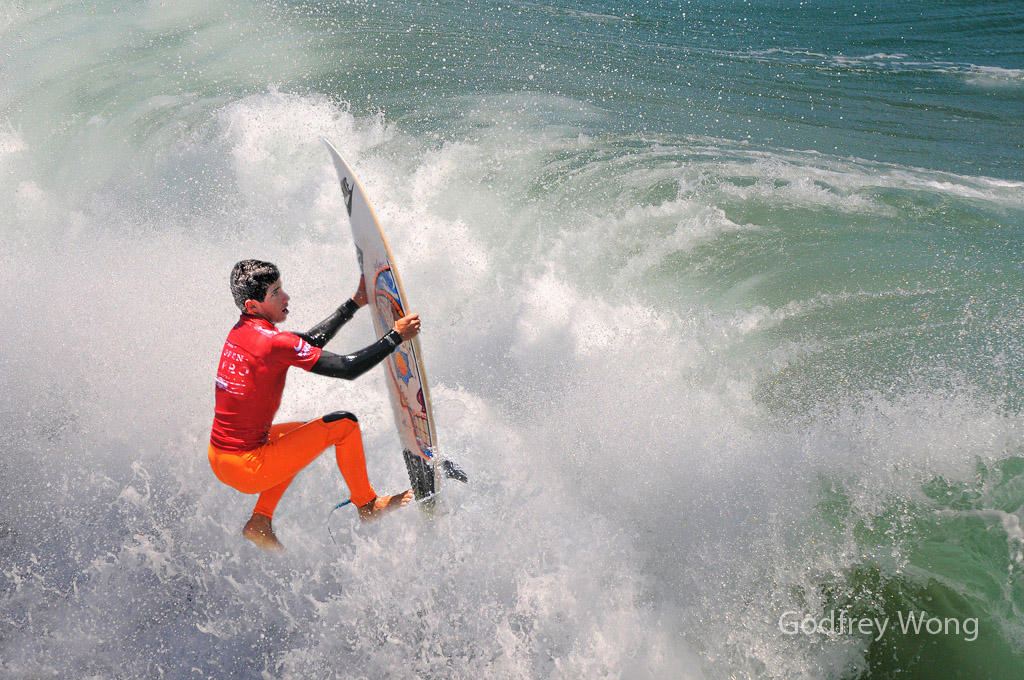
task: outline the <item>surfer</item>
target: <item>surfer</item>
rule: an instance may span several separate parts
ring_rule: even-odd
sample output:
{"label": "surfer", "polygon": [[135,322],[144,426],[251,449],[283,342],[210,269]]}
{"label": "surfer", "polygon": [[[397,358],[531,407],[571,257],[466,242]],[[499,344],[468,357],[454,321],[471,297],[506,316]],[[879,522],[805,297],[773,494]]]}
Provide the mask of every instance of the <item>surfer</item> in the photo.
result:
{"label": "surfer", "polygon": [[260,494],[251,517],[241,534],[263,550],[283,551],[271,525],[275,507],[297,472],[312,462],[331,444],[335,447],[337,464],[362,521],[370,521],[413,500],[412,489],[393,496],[377,496],[368,480],[361,435],[356,415],[340,410],[311,421],[272,424],[284,388],[287,369],[293,365],[316,374],[351,380],[361,375],[390,355],[398,345],[415,337],[421,328],[418,313],[395,320],[393,329],[371,345],[350,355],[338,355],[321,349],[367,300],[363,278],[355,295],[307,333],[293,333],[279,330],[276,325],[286,320],[290,298],[283,289],[279,270],[273,263],[246,259],[235,264],[230,279],[231,293],[242,314],[227,336],[217,371],[215,413],[208,452],[212,470],[220,481],[246,494]]}

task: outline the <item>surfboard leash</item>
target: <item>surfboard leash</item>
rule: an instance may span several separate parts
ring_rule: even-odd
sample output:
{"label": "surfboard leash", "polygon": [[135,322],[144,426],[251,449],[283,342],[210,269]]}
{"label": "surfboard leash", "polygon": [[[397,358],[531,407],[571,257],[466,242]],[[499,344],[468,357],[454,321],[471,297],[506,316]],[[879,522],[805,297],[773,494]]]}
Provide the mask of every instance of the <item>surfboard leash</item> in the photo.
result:
{"label": "surfboard leash", "polygon": [[331,517],[336,510],[346,505],[351,504],[351,499],[350,499],[337,503],[328,514],[327,521],[327,526],[329,534],[336,548],[338,547],[337,542],[330,525],[330,521]]}

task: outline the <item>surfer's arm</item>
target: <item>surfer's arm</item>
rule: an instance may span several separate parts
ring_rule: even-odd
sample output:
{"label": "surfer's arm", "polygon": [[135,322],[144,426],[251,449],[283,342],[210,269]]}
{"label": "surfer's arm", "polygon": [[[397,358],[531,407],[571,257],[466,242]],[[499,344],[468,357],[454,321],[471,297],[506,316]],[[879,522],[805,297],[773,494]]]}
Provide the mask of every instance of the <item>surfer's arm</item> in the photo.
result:
{"label": "surfer's arm", "polygon": [[310,344],[318,348],[322,348],[335,336],[339,329],[353,317],[359,306],[353,298],[343,304],[332,314],[305,333],[295,333]]}
{"label": "surfer's arm", "polygon": [[420,331],[421,323],[418,314],[410,314],[395,321],[394,328],[375,343],[353,354],[347,355],[339,355],[326,351],[322,351],[320,357],[310,370],[316,374],[353,380],[375,366],[392,353],[396,347],[404,341],[412,340]]}
{"label": "surfer's arm", "polygon": [[402,341],[402,337],[396,330],[392,330],[373,344],[352,354],[346,355],[339,355],[323,350],[319,359],[310,370],[313,373],[330,377],[352,380],[360,376],[375,366],[391,354]]}

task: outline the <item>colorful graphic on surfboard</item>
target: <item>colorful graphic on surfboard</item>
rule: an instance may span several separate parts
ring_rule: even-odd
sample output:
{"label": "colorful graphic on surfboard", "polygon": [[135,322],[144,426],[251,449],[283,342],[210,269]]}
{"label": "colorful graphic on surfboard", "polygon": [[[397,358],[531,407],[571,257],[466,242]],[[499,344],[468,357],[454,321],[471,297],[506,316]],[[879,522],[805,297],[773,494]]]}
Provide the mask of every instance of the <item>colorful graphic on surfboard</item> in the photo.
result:
{"label": "colorful graphic on surfboard", "polygon": [[[412,487],[418,500],[432,497],[439,491],[442,476],[467,481],[465,474],[452,462],[437,456],[436,437],[428,387],[418,338],[401,344],[385,362],[389,395]],[[351,169],[331,143],[324,140],[331,154],[341,187],[361,271],[365,279],[369,306],[373,313],[373,323],[377,338],[392,329],[395,320],[407,314],[406,296],[392,254],[377,217],[362,188]]]}

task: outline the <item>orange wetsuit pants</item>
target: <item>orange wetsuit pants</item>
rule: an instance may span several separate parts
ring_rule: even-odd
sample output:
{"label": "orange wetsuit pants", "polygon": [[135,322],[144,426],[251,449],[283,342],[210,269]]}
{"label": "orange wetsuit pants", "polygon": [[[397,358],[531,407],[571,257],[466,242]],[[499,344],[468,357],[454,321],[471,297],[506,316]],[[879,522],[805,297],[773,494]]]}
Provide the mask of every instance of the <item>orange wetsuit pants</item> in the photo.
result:
{"label": "orange wetsuit pants", "polygon": [[338,467],[349,489],[351,500],[354,505],[361,506],[373,500],[376,495],[368,480],[360,429],[355,416],[346,412],[336,412],[307,423],[297,422],[281,423],[271,426],[267,443],[253,450],[241,452],[224,451],[211,444],[209,448],[209,458],[212,470],[219,480],[243,493],[260,494],[253,512],[271,517],[280,499],[298,471],[306,467],[330,445],[334,445]]}

